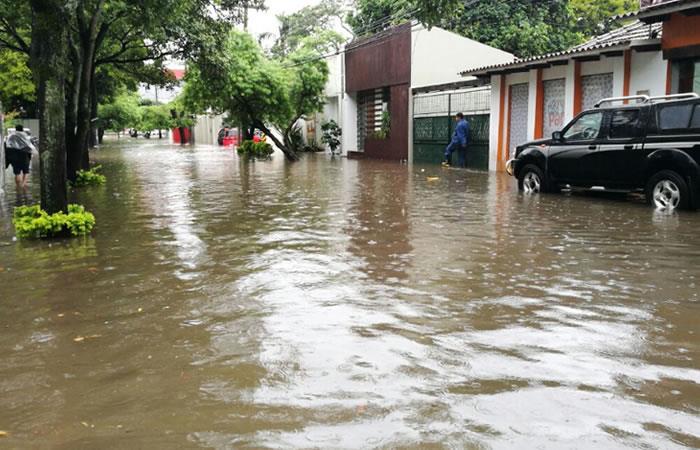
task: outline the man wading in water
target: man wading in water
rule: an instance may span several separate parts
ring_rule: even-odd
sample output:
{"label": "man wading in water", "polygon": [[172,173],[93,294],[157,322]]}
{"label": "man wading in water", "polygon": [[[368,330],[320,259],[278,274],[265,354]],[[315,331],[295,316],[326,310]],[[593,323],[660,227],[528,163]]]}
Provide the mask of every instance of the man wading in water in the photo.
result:
{"label": "man wading in water", "polygon": [[8,136],[5,143],[6,161],[6,168],[12,165],[15,178],[16,187],[18,192],[22,189],[26,189],[28,185],[28,178],[30,170],[30,165],[32,154],[36,149],[29,136],[25,133],[22,125],[17,125],[14,132]]}
{"label": "man wading in water", "polygon": [[468,121],[464,119],[464,115],[462,113],[458,113],[455,118],[457,124],[451,141],[445,151],[445,159],[442,164],[447,167],[452,166],[452,154],[456,149],[458,152],[458,163],[460,167],[466,167],[466,158],[467,146],[469,142],[469,138],[470,126]]}

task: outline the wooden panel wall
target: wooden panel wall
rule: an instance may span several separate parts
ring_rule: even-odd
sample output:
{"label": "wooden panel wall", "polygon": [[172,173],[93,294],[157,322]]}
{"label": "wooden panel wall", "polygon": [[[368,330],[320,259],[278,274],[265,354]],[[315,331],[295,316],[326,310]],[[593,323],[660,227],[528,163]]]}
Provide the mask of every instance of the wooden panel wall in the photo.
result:
{"label": "wooden panel wall", "polygon": [[400,84],[409,84],[411,75],[411,24],[406,24],[393,29],[367,40],[352,44],[346,54],[346,90],[351,93]]}

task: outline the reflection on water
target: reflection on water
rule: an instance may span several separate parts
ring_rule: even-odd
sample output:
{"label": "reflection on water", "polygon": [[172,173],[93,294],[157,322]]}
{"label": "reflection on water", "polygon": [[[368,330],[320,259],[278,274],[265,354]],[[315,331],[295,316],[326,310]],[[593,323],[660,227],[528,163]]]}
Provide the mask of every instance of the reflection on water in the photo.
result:
{"label": "reflection on water", "polygon": [[280,157],[270,162],[248,163],[217,147],[171,147],[157,142],[127,141],[95,153],[109,179],[107,186],[73,193],[99,218],[95,235],[80,241],[13,242],[10,216],[12,193],[0,202],[0,429],[10,433],[0,443],[13,448],[290,448],[684,448],[700,446],[700,357],[698,279],[700,214],[657,214],[638,201],[576,195],[526,197],[516,194],[511,178],[490,174],[366,161],[331,160],[317,154],[290,166]]}

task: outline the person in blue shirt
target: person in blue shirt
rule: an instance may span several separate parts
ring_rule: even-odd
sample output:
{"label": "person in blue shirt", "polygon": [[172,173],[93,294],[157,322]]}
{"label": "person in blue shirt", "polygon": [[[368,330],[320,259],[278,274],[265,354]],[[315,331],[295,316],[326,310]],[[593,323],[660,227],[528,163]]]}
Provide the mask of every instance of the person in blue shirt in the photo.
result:
{"label": "person in blue shirt", "polygon": [[451,141],[445,151],[443,165],[449,167],[452,163],[452,155],[455,151],[459,151],[459,165],[464,167],[465,163],[467,146],[469,143],[470,126],[468,121],[464,119],[464,115],[462,113],[458,113],[455,118],[457,124]]}

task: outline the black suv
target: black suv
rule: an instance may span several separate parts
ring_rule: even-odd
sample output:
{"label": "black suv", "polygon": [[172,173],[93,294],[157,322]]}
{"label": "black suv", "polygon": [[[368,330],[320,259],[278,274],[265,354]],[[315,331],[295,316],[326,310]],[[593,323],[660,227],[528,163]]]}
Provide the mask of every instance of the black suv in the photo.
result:
{"label": "black suv", "polygon": [[[506,164],[507,172],[518,179],[518,189],[527,193],[558,192],[564,187],[618,191],[644,191],[649,203],[661,209],[696,209],[700,204],[700,99],[695,93],[659,97],[638,96],[606,99],[597,104],[595,108],[579,114],[562,131],[554,133],[551,139],[529,142],[517,148],[515,157]],[[635,103],[629,105],[611,106],[622,101]]]}

